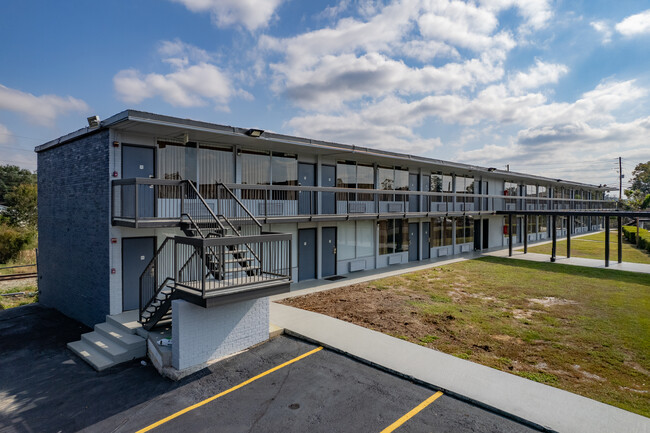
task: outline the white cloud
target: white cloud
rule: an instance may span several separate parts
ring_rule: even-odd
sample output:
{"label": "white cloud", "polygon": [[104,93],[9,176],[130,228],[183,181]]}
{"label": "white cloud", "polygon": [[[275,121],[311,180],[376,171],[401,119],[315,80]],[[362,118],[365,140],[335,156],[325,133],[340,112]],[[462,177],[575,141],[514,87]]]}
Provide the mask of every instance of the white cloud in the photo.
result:
{"label": "white cloud", "polygon": [[627,17],[616,25],[615,27],[618,32],[625,36],[636,36],[646,34],[650,34],[650,10],[647,10],[640,13]]}
{"label": "white cloud", "polygon": [[18,113],[26,117],[32,122],[43,125],[52,126],[57,117],[72,111],[81,112],[88,110],[88,105],[82,100],[74,98],[70,96],[62,97],[55,95],[46,95],[36,96],[32,94],[9,88],[0,84],[0,110],[6,110]]}
{"label": "white cloud", "polygon": [[530,68],[528,72],[519,72],[510,78],[508,86],[515,94],[520,94],[525,90],[536,89],[546,84],[557,83],[560,77],[568,72],[568,67],[564,66],[566,65],[545,63],[538,59],[535,63],[535,66]]}
{"label": "white cloud", "polygon": [[10,142],[11,140],[11,135],[12,135],[10,131],[5,125],[1,124],[0,125],[0,144],[4,144]]}
{"label": "white cloud", "polygon": [[205,106],[211,101],[217,109],[227,110],[227,104],[233,96],[238,95],[245,97],[250,97],[247,93],[234,87],[232,81],[228,75],[217,66],[209,62],[213,57],[203,50],[181,41],[163,41],[158,51],[162,57],[162,61],[171,65],[173,71],[167,74],[154,73],[144,74],[134,69],[123,70],[117,73],[113,79],[115,89],[120,99],[127,103],[137,104],[148,98],[160,97],[172,106],[189,107]]}
{"label": "white cloud", "polygon": [[593,28],[602,35],[602,40],[604,44],[610,43],[613,35],[613,32],[610,25],[605,21],[594,21],[590,23],[591,27]]}
{"label": "white cloud", "polygon": [[277,7],[281,4],[283,0],[171,0],[183,5],[192,12],[210,12],[213,21],[217,26],[222,27],[241,25],[251,32],[260,28],[266,27],[272,18]]}
{"label": "white cloud", "polygon": [[496,13],[513,8],[517,10],[518,14],[523,17],[525,21],[520,28],[521,31],[526,32],[533,30],[538,30],[546,26],[553,16],[552,3],[550,0],[479,0],[480,5],[491,11]]}

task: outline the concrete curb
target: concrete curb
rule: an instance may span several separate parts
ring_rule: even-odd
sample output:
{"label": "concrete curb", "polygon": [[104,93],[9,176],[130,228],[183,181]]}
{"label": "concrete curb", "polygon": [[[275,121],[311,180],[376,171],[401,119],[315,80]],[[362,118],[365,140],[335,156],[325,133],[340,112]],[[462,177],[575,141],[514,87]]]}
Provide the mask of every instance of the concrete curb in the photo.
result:
{"label": "concrete curb", "polygon": [[522,378],[414,344],[368,329],[323,315],[271,302],[271,322],[290,333],[313,341],[379,367],[426,384],[471,402],[519,420],[523,420],[530,425],[550,431],[578,433],[609,433],[613,432],[640,433],[650,433],[650,419],[565,391]]}

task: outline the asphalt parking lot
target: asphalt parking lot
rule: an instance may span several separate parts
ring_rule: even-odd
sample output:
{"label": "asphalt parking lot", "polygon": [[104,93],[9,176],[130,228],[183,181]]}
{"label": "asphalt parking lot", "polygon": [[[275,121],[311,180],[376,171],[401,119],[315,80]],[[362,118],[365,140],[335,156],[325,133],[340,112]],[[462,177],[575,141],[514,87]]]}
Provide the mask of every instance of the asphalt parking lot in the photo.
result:
{"label": "asphalt parking lot", "polygon": [[97,373],[65,348],[65,343],[75,340],[86,328],[50,309],[34,306],[0,312],[0,343],[3,355],[0,361],[0,432],[95,431],[135,432],[148,429],[155,432],[278,432],[383,432],[530,432],[537,431],[514,421],[369,366],[342,355],[290,337],[281,336],[177,382],[164,379],[149,365],[143,366],[137,361]]}

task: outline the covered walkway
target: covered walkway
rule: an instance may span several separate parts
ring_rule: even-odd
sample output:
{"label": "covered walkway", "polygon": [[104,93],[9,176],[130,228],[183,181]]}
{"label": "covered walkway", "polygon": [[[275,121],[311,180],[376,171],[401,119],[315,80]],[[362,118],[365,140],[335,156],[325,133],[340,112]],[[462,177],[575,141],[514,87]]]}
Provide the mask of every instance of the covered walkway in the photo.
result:
{"label": "covered walkway", "polygon": [[[556,262],[558,258],[556,254],[557,248],[557,221],[558,217],[563,217],[567,218],[567,255],[566,259],[571,259],[571,227],[573,227],[573,219],[577,216],[581,216],[602,217],[604,221],[605,238],[604,267],[610,267],[610,218],[616,218],[618,253],[618,258],[617,262],[619,265],[623,264],[622,243],[622,218],[646,218],[650,217],[650,211],[629,211],[607,210],[506,210],[495,212],[498,214],[506,215],[508,220],[508,227],[512,227],[513,221],[513,217],[523,216],[523,254],[528,254],[528,216],[551,216],[552,253],[550,259],[551,262]],[[508,256],[513,257],[513,230],[508,229]],[[592,259],[578,259],[583,260],[596,261]],[[546,259],[546,255],[539,255]],[[533,260],[538,261],[547,261],[545,260]],[[576,263],[566,263],[569,264],[578,264]]]}

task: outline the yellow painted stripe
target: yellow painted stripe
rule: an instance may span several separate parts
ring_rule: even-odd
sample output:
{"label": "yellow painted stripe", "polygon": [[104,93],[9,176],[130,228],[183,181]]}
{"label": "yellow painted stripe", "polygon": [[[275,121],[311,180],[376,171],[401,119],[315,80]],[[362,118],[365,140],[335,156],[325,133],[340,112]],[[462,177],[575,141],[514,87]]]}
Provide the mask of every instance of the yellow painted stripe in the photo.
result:
{"label": "yellow painted stripe", "polygon": [[270,369],[239,384],[227,390],[206,399],[200,402],[179,411],[167,417],[136,432],[137,433],[142,433],[147,432],[163,424],[184,414],[202,406],[249,384],[263,377],[280,369],[307,357],[323,349],[319,347],[315,349],[303,354],[284,363]]}
{"label": "yellow painted stripe", "polygon": [[440,390],[434,394],[425,400],[406,414],[400,418],[392,424],[380,432],[383,433],[388,433],[392,432],[402,425],[411,418],[433,402],[444,394]]}

